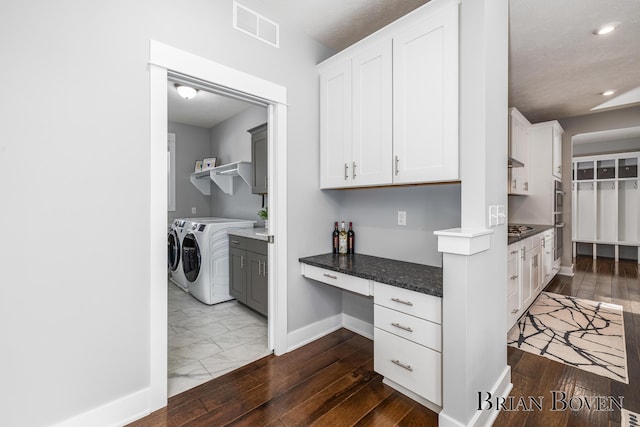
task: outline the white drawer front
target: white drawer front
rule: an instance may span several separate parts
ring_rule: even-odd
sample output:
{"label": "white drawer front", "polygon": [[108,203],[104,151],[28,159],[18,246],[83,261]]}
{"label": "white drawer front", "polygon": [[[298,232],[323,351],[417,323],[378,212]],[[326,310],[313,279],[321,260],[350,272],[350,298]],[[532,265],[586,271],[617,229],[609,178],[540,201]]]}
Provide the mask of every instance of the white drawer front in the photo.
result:
{"label": "white drawer front", "polygon": [[437,351],[441,352],[441,335],[442,329],[441,325],[377,305],[374,305],[374,326],[396,335],[400,336]]}
{"label": "white drawer front", "polygon": [[425,347],[384,331],[378,328],[374,328],[374,370],[390,380],[395,382],[434,403],[438,405],[442,405],[441,353],[437,352]]}
{"label": "white drawer front", "polygon": [[374,282],[374,303],[389,308],[440,324],[442,320],[441,310],[442,302],[441,298],[401,288]]}
{"label": "white drawer front", "polygon": [[371,295],[371,286],[369,280],[353,276],[347,275],[337,272],[304,264],[302,264],[303,268],[303,273],[305,277],[344,289],[353,292],[368,296]]}

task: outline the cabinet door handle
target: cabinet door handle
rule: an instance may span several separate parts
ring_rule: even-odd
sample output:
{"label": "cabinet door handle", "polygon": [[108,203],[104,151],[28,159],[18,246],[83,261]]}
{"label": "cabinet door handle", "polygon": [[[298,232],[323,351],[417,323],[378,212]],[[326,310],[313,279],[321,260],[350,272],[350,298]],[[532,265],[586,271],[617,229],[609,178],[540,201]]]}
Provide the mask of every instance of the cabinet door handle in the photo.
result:
{"label": "cabinet door handle", "polygon": [[391,360],[391,362],[398,366],[411,372],[413,372],[413,368],[409,365],[404,364],[402,363],[398,360]]}
{"label": "cabinet door handle", "polygon": [[262,262],[263,268],[263,276],[266,277],[266,268],[267,266],[266,261],[264,261]]}
{"label": "cabinet door handle", "polygon": [[519,310],[518,309],[514,309],[510,312],[513,314],[517,313]]}
{"label": "cabinet door handle", "polygon": [[408,332],[413,332],[412,328],[407,326],[400,325],[400,324],[396,322],[392,322],[391,325],[397,328],[404,330]]}
{"label": "cabinet door handle", "polygon": [[244,264],[245,260],[244,256],[241,256],[241,266],[242,270],[244,268]]}
{"label": "cabinet door handle", "polygon": [[354,162],[352,162],[352,179],[354,179],[355,181],[356,175],[356,163]]}
{"label": "cabinet door handle", "polygon": [[337,280],[337,276],[333,275],[331,275],[326,273],[322,275],[324,275],[324,276],[332,279]]}
{"label": "cabinet door handle", "polygon": [[345,163],[344,172],[344,179],[347,180],[348,180],[348,165],[349,164]]}
{"label": "cabinet door handle", "polygon": [[395,298],[391,298],[392,301],[403,304],[409,306],[413,306],[413,303],[409,301],[399,300],[401,299]]}
{"label": "cabinet door handle", "polygon": [[530,183],[526,182],[524,184],[524,190],[527,191],[528,191],[528,184]]}
{"label": "cabinet door handle", "polygon": [[510,277],[510,280],[514,280],[518,278],[518,275],[514,275]]}
{"label": "cabinet door handle", "polygon": [[262,263],[259,259],[258,261],[258,274],[259,276],[262,275]]}
{"label": "cabinet door handle", "polygon": [[399,160],[398,156],[395,156],[395,175],[397,176],[399,173]]}

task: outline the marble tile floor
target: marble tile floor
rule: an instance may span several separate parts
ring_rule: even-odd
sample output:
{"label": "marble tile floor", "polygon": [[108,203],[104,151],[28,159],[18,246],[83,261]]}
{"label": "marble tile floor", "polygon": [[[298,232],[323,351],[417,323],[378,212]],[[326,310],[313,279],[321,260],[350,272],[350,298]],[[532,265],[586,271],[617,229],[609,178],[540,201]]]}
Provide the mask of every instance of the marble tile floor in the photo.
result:
{"label": "marble tile floor", "polygon": [[171,282],[168,283],[168,393],[170,397],[217,377],[269,354],[267,339],[267,319],[234,300],[210,306],[203,304]]}

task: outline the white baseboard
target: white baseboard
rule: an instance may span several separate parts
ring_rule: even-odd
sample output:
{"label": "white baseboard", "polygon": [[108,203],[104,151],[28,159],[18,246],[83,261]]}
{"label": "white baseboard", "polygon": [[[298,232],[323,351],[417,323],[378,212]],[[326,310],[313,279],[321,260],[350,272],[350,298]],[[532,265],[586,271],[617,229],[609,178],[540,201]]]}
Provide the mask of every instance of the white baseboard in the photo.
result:
{"label": "white baseboard", "polygon": [[[490,427],[495,421],[500,411],[494,407],[495,408],[484,410],[478,410],[466,425],[462,422],[449,416],[446,412],[446,408],[439,413],[438,425],[441,427]],[[511,382],[511,369],[509,365],[507,365],[498,379],[490,391],[489,391],[493,397],[500,397],[507,398],[513,386]]]}
{"label": "white baseboard", "polygon": [[133,421],[143,417],[150,413],[149,405],[150,389],[146,388],[78,415],[55,425],[55,427],[84,427],[88,426],[97,427],[117,427],[125,425]]}
{"label": "white baseboard", "polygon": [[574,266],[573,264],[570,266],[561,266],[559,271],[558,273],[559,275],[568,276],[574,276]]}
{"label": "white baseboard", "polygon": [[287,339],[287,352],[294,350],[333,332],[343,327],[353,332],[369,339],[373,339],[373,324],[367,322],[346,314],[340,313],[289,333]]}
{"label": "white baseboard", "polygon": [[347,329],[355,333],[371,340],[373,340],[374,330],[374,326],[370,323],[349,315],[342,313],[342,326]]}
{"label": "white baseboard", "polygon": [[342,326],[342,313],[321,320],[289,333],[287,337],[287,352],[289,352],[303,346],[324,336],[341,328]]}

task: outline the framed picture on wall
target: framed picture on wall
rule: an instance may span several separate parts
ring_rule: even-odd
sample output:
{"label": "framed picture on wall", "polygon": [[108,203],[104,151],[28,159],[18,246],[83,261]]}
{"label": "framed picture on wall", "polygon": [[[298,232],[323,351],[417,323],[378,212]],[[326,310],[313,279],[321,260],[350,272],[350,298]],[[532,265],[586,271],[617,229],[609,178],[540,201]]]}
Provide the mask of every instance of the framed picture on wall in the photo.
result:
{"label": "framed picture on wall", "polygon": [[201,160],[197,160],[195,163],[194,173],[195,172],[199,172],[203,170],[203,161]]}
{"label": "framed picture on wall", "polygon": [[216,165],[217,158],[213,157],[214,158],[207,158],[203,159],[202,168],[202,170],[208,170],[214,168]]}

